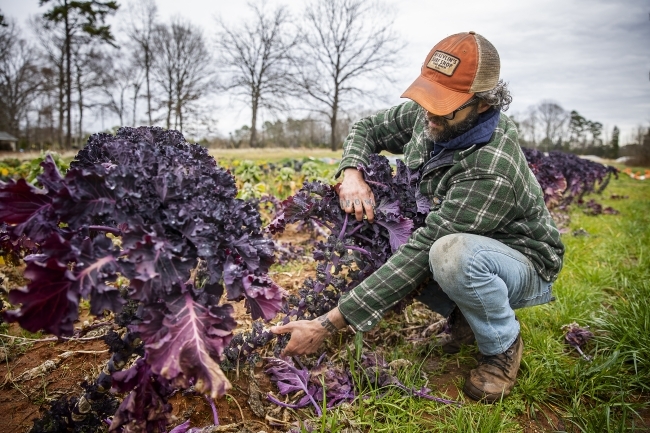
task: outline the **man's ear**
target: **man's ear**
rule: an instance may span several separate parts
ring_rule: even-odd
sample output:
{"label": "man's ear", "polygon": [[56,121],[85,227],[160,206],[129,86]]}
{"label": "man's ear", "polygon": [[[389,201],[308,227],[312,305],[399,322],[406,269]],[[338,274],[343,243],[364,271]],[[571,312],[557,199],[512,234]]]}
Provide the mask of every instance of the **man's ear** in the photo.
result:
{"label": "man's ear", "polygon": [[482,100],[480,100],[478,106],[478,110],[477,108],[478,113],[482,113],[488,110],[491,106],[486,102]]}

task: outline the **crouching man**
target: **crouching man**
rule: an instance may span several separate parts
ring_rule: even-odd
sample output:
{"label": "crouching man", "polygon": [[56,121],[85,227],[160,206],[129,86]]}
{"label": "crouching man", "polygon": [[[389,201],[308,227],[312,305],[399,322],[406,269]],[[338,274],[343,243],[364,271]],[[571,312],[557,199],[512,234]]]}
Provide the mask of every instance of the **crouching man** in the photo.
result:
{"label": "crouching man", "polygon": [[327,337],[349,324],[359,331],[367,331],[375,326],[387,311],[429,277],[438,284],[429,285],[427,294],[437,312],[449,316],[450,335],[439,342],[446,353],[458,352],[461,345],[477,343],[482,356],[478,367],[472,370],[465,382],[464,391],[472,399],[493,402],[509,394],[515,383],[523,351],[520,328],[514,309],[548,302],[552,299],[551,286],[561,268],[564,249],[559,233],[545,205],[542,190],[528,166],[519,144],[515,124],[504,113],[512,99],[505,83],[499,79],[500,61],[495,47],[479,34],[469,32],[449,36],[434,46],[425,59],[420,75],[402,96],[411,100],[361,120],[354,125],[345,141],[339,173],[345,173],[339,192],[341,208],[358,219],[374,220],[374,197],[357,166],[368,162],[368,155],[384,150],[404,155],[404,163],[421,173],[420,191],[430,200],[431,208],[424,227],[417,230],[381,268],[340,299],[339,306],[318,319],[298,321],[272,328],[274,333],[292,333],[284,354],[301,355],[315,352]]}

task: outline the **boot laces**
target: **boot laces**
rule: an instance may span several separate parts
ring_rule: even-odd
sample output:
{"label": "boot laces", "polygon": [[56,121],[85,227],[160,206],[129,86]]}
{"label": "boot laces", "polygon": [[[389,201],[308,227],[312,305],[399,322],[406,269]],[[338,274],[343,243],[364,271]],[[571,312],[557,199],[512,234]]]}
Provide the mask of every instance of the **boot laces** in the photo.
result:
{"label": "boot laces", "polygon": [[483,355],[480,364],[485,364],[492,365],[500,369],[506,373],[510,373],[509,372],[510,367],[513,360],[513,349],[508,349],[507,351],[501,354],[493,355],[489,356]]}

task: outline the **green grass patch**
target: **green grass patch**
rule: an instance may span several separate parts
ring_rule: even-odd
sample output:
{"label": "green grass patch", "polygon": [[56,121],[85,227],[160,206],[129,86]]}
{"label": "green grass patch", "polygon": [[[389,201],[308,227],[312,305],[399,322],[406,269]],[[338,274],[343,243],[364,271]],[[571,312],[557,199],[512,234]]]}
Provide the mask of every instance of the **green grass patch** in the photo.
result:
{"label": "green grass patch", "polygon": [[[554,287],[557,301],[551,304],[521,311],[522,331],[526,349],[519,379],[518,392],[530,408],[551,408],[567,421],[567,431],[600,432],[637,431],[643,422],[637,415],[648,409],[650,374],[650,260],[648,248],[650,244],[650,183],[634,180],[622,175],[620,179],[612,182],[602,195],[594,197],[605,206],[612,206],[621,213],[616,215],[587,216],[576,206],[571,213],[571,232],[563,237],[567,250],[564,269]],[[563,342],[562,325],[572,322],[590,326],[596,337],[587,345],[587,353],[595,358],[591,363],[581,358]],[[571,235],[578,229],[586,230],[587,236]],[[614,194],[630,197],[626,199],[609,199]]]}

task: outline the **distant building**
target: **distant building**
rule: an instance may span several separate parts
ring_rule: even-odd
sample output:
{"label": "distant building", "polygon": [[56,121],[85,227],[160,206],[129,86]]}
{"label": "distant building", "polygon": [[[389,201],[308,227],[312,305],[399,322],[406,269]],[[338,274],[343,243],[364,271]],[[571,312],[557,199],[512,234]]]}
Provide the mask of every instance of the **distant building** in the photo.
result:
{"label": "distant building", "polygon": [[0,151],[11,151],[15,152],[17,149],[17,145],[18,139],[10,134],[2,131],[0,131]]}

